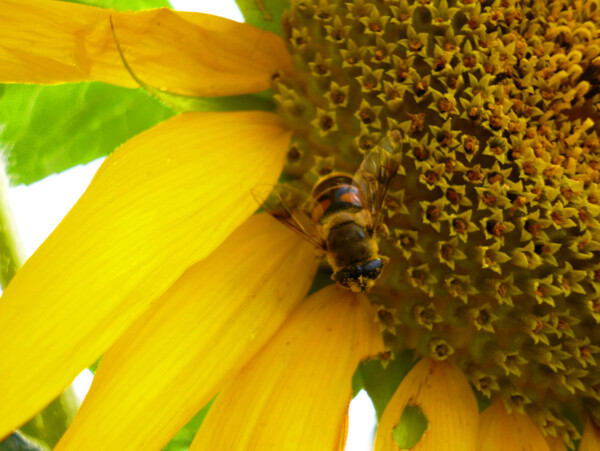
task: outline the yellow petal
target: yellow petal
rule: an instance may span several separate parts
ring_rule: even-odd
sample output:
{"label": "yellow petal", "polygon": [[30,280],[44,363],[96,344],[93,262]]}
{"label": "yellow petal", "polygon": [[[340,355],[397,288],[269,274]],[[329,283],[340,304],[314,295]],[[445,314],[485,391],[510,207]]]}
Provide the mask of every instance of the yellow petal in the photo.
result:
{"label": "yellow petal", "polygon": [[0,9],[0,82],[10,82],[51,84],[81,81],[101,81],[127,87],[138,87],[120,59],[110,25],[111,17],[117,38],[134,73],[150,86],[182,94],[200,96],[220,96],[258,92],[269,88],[271,76],[277,71],[286,72],[291,69],[290,57],[282,40],[274,34],[222,18],[196,13],[178,13],[166,8],[136,12],[121,12],[71,3],[43,0],[4,0]]}
{"label": "yellow petal", "polygon": [[498,400],[481,414],[478,443],[479,441],[479,450],[484,451],[503,451],[507,450],[516,451],[551,451],[539,428],[535,424],[528,415],[514,411],[509,414],[506,409],[502,400]]}
{"label": "yellow petal", "polygon": [[192,267],[153,305],[152,309],[138,319],[103,357],[91,389],[71,426],[54,451],[65,449],[121,449],[124,442],[129,449],[161,449],[201,407],[211,400],[221,387],[223,379],[236,372],[266,343],[309,289],[317,266],[314,248],[265,213],[252,217],[206,259]]}
{"label": "yellow petal", "polygon": [[337,449],[344,426],[346,412],[351,396],[351,378],[360,360],[384,350],[372,307],[365,297],[335,286],[330,286],[318,292],[298,306],[290,318],[256,357],[252,359],[217,397],[189,450],[330,450]]}
{"label": "yellow petal", "polygon": [[477,402],[470,386],[462,372],[455,364],[445,361],[440,362],[429,358],[424,358],[419,361],[403,380],[386,407],[378,426],[375,447],[376,451],[400,449],[394,441],[393,432],[407,406],[416,406],[420,408],[427,419],[428,428],[416,445],[410,450],[453,451],[457,450],[466,451],[478,449],[476,445],[478,418]]}
{"label": "yellow petal", "polygon": [[344,451],[346,448],[346,442],[348,434],[349,424],[349,406],[348,404],[344,417],[340,431],[338,440],[338,444],[337,451]]}
{"label": "yellow petal", "polygon": [[596,427],[588,417],[586,423],[582,437],[579,446],[578,451],[596,451],[600,449],[600,428]]}
{"label": "yellow petal", "polygon": [[546,436],[545,439],[547,444],[550,451],[567,451],[567,448],[560,438],[552,436]]}
{"label": "yellow petal", "polygon": [[24,422],[64,389],[81,370],[95,361],[151,303],[171,285],[189,266],[205,257],[223,242],[226,237],[250,216],[257,206],[249,191],[256,185],[275,182],[282,168],[290,133],[281,127],[276,116],[268,113],[191,113],[175,117],[132,139],[106,160],[82,197],[59,226],[17,273],[3,294],[0,304],[0,437]]}

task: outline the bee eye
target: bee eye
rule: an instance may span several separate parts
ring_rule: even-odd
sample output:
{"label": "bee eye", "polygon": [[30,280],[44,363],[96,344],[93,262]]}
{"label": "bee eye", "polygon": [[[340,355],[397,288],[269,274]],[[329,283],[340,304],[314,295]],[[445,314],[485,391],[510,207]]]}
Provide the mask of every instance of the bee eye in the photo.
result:
{"label": "bee eye", "polygon": [[383,266],[383,262],[379,259],[375,259],[366,263],[362,268],[362,275],[367,278],[374,279],[378,278],[381,272]]}

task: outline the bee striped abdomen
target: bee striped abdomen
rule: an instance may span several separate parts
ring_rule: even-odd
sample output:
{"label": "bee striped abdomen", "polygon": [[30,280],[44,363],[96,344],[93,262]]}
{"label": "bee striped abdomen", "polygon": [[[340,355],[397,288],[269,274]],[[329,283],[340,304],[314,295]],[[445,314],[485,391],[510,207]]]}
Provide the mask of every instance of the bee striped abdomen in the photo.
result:
{"label": "bee striped abdomen", "polygon": [[357,187],[353,185],[353,179],[346,175],[341,174],[329,176],[316,185],[312,192],[313,198],[312,213],[313,219],[317,222],[321,222],[331,215],[341,211],[358,211],[365,208],[365,203],[364,198],[361,192]]}

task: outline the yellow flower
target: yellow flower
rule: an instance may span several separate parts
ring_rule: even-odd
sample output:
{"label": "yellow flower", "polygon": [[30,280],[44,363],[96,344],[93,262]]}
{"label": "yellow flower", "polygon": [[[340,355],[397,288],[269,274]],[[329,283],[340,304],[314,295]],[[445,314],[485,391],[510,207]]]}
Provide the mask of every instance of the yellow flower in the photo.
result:
{"label": "yellow flower", "polygon": [[[95,80],[137,88],[118,51],[110,22],[135,76],[152,88],[190,96],[224,96],[273,90],[278,112],[183,113],[131,139],[106,160],[81,200],[5,289],[0,305],[0,437],[18,427],[60,393],[79,371],[103,356],[92,389],[57,449],[158,449],[218,393],[191,449],[334,449],[342,447],[352,376],[360,361],[379,354],[384,362],[408,348],[417,361],[388,401],[377,431],[375,450],[565,449],[582,435],[579,450],[600,447],[600,376],[597,369],[599,308],[598,135],[600,20],[597,3],[445,2],[295,1],[282,20],[285,41],[267,32],[206,15],[159,10],[125,14],[62,2],[7,0],[0,10],[0,80],[5,82],[56,83]],[[308,188],[335,169],[351,173],[390,129],[403,132],[402,164],[382,211],[388,233],[381,231],[379,246],[390,262],[367,298],[336,286],[324,288],[302,302],[318,269],[313,248],[257,209],[250,191],[258,185],[274,184],[282,172],[290,183]],[[472,386],[487,402],[480,410]],[[574,416],[586,426],[571,424]]]}

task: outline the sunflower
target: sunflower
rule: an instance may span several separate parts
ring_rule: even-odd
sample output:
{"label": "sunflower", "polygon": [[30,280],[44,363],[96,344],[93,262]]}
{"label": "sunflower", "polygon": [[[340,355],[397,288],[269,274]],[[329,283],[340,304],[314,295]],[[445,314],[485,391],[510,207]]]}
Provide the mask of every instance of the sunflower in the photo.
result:
{"label": "sunflower", "polygon": [[[0,81],[50,84],[95,80],[132,88],[142,85],[155,95],[193,97],[237,96],[268,91],[276,104],[274,111],[183,112],[135,137],[117,149],[102,166],[84,195],[54,232],[16,274],[0,300],[0,435],[9,434],[61,393],[78,372],[102,357],[90,392],[56,449],[159,449],[204,406],[215,399],[190,449],[339,449],[344,443],[347,407],[354,388],[365,386],[380,408],[375,449],[455,450],[534,449],[596,449],[600,446],[599,299],[598,123],[600,52],[598,2],[434,1],[292,1],[281,20],[283,39],[272,33],[211,16],[162,9],[127,13],[62,2],[5,0],[0,15]],[[404,138],[400,168],[383,209],[387,233],[380,233],[379,248],[390,260],[371,292],[359,295],[332,284],[307,297],[318,266],[312,246],[257,209],[251,189],[282,182],[306,190],[333,171],[355,172],[364,157],[393,130]]]}

